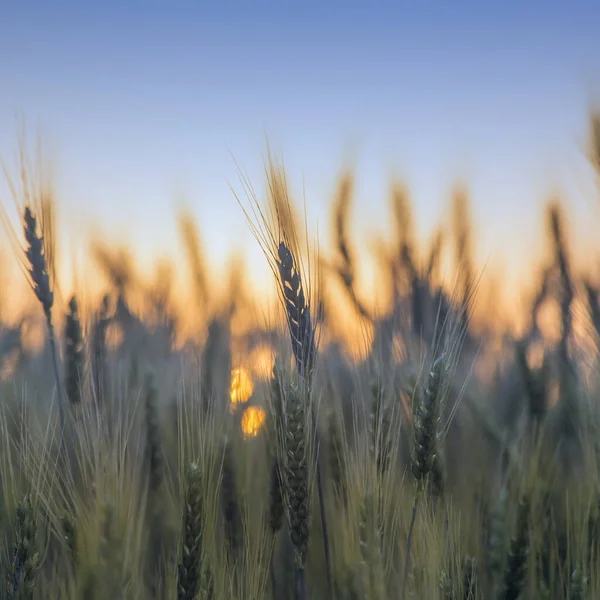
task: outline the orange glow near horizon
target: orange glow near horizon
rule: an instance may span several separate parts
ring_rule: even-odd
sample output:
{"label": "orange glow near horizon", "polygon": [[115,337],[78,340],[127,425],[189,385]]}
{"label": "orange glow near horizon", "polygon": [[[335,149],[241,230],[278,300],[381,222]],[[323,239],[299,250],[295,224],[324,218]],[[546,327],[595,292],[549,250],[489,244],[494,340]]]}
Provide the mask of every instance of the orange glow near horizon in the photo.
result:
{"label": "orange glow near horizon", "polygon": [[[132,284],[127,290],[127,301],[132,311],[143,318],[152,314],[148,291],[163,292],[168,296],[168,308],[177,318],[177,347],[189,339],[201,340],[209,318],[224,308],[232,297],[241,299],[231,327],[234,337],[254,326],[264,314],[274,314],[276,282],[268,271],[267,262],[247,265],[234,261],[217,266],[207,254],[202,266],[210,296],[205,305],[197,300],[185,255],[176,240],[168,257],[137,253],[126,244],[92,235],[81,229],[76,240],[67,235],[65,239],[74,244],[63,244],[62,236],[58,239],[57,268],[61,294],[55,294],[54,316],[56,329],[60,330],[65,304],[74,289],[79,296],[81,320],[85,320],[105,292],[114,288],[105,270],[94,259],[94,243],[105,250],[108,261],[126,272]],[[476,244],[479,232],[473,223],[473,259],[478,288],[474,303],[473,322],[476,328],[481,325],[499,332],[508,330],[515,334],[524,331],[528,323],[531,299],[535,290],[540,267],[548,262],[548,242],[540,212],[539,226],[531,237],[521,242],[524,260],[516,261],[514,244],[504,244],[505,256],[497,255],[487,264]],[[326,305],[330,319],[328,331],[321,338],[324,343],[332,339],[341,341],[350,358],[358,362],[369,353],[373,333],[371,324],[358,317],[335,275],[327,272],[324,276]],[[364,305],[382,315],[389,310],[389,273],[382,271],[368,246],[356,243],[356,291]],[[232,404],[244,403],[252,393],[252,377],[269,378],[273,364],[273,349],[261,346],[239,360],[247,361],[249,371],[237,370],[232,374]],[[32,295],[12,259],[4,270],[4,289],[12,289],[3,308],[2,317],[6,322],[15,321],[32,305]],[[592,281],[598,281],[594,245],[586,236],[574,236],[581,222],[567,227],[569,252],[574,272],[590,275]],[[438,281],[443,280],[445,289],[451,294],[455,277],[451,243],[447,244],[443,253]],[[540,316],[541,323],[550,340],[556,339],[558,322],[555,305],[549,305]],[[26,331],[26,345],[37,349],[41,344],[39,331]],[[111,328],[107,342],[119,346],[123,332]],[[328,257],[333,256],[334,243],[330,240],[322,249]],[[418,249],[426,250],[425,236],[415,240]],[[387,246],[386,231],[379,231],[378,241]],[[70,234],[66,227],[58,227],[60,233]],[[27,294],[27,303],[19,301],[23,293]],[[254,278],[255,273],[262,273],[261,278]],[[2,263],[8,262],[4,254]]]}

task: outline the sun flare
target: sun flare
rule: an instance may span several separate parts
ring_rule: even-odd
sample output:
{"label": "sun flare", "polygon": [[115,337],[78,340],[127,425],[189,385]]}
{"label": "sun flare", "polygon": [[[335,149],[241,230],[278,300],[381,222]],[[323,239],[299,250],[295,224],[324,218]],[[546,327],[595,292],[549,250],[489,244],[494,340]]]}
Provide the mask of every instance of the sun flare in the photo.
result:
{"label": "sun flare", "polygon": [[257,436],[260,432],[266,420],[266,412],[262,407],[254,406],[250,406],[245,409],[241,421],[241,426],[244,437],[246,439]]}
{"label": "sun flare", "polygon": [[251,376],[247,369],[241,367],[233,370],[231,376],[230,395],[231,403],[234,405],[247,402],[251,396],[254,388]]}

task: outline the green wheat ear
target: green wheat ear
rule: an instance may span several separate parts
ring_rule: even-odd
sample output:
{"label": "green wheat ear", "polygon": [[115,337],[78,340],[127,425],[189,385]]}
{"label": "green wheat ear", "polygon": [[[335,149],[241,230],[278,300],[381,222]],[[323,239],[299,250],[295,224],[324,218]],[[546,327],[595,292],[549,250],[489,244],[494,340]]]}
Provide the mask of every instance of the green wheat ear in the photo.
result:
{"label": "green wheat ear", "polygon": [[439,357],[434,363],[429,374],[418,404],[413,424],[414,436],[414,448],[412,456],[412,472],[415,479],[420,486],[424,485],[427,478],[433,469],[438,451],[438,441],[441,401],[442,376],[444,365],[443,357]]}
{"label": "green wheat ear", "polygon": [[12,563],[10,571],[10,576],[7,587],[9,600],[32,600],[37,582],[37,577],[41,564],[40,555],[37,547],[38,525],[31,495],[27,494],[18,504],[16,514],[16,538],[14,546]]}
{"label": "green wheat ear", "polygon": [[305,564],[308,546],[309,530],[308,464],[307,459],[306,412],[305,403],[300,392],[296,387],[291,387],[287,401],[286,440],[285,493],[287,514],[289,523],[291,540],[294,548],[297,566],[303,568]]}
{"label": "green wheat ear", "polygon": [[[440,429],[440,419],[443,383],[442,378],[445,373],[445,355],[442,355],[435,360],[428,375],[424,388],[416,404],[413,425],[414,446],[411,458],[413,475],[417,484],[417,490],[414,495],[412,513],[407,537],[403,571],[401,583],[401,597],[404,598],[409,572],[413,534],[421,492],[424,488],[437,460]],[[439,479],[439,472],[435,478]]]}
{"label": "green wheat ear", "polygon": [[202,477],[200,468],[197,463],[192,463],[186,470],[186,486],[183,516],[183,532],[177,581],[177,600],[196,600],[200,591],[203,571],[202,559],[203,543],[203,513],[202,490]]}
{"label": "green wheat ear", "polygon": [[271,533],[274,537],[282,528],[285,515],[285,511],[283,495],[283,464],[281,448],[281,443],[285,438],[285,420],[282,377],[283,377],[283,370],[280,360],[277,356],[274,363],[268,389],[269,417],[267,433],[267,451],[270,468],[269,511],[269,525]]}

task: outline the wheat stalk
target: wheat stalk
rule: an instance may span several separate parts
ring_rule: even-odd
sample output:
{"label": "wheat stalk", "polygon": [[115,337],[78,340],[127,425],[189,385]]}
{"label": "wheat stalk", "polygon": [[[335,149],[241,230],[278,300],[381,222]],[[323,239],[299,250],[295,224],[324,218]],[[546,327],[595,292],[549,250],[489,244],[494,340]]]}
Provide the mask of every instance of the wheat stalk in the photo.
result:
{"label": "wheat stalk", "polygon": [[46,319],[57,390],[60,425],[60,453],[64,454],[65,411],[61,381],[58,363],[58,356],[52,316],[52,309],[54,301],[54,295],[51,287],[49,270],[42,236],[38,234],[36,218],[30,207],[26,206],[24,210],[24,232],[26,243],[25,253],[28,263],[29,282],[37,298],[42,306]]}
{"label": "wheat stalk", "polygon": [[298,600],[305,600],[306,595],[305,572],[306,556],[310,531],[309,518],[310,514],[307,436],[306,427],[307,423],[306,406],[305,400],[297,387],[291,386],[286,404],[285,477],[285,491],[286,511],[291,542],[293,546],[296,566],[296,583]]}

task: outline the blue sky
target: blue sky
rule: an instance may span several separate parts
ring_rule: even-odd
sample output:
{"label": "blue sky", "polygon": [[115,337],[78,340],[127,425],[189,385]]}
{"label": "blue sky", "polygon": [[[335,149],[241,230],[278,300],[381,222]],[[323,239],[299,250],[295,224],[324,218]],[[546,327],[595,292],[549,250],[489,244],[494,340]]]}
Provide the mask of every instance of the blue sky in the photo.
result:
{"label": "blue sky", "polygon": [[471,186],[481,257],[519,263],[527,245],[539,240],[541,203],[555,185],[568,195],[584,230],[594,231],[593,180],[582,154],[588,107],[600,98],[600,4],[596,2],[493,2],[299,3],[292,6],[279,2],[227,3],[139,2],[35,2],[3,0],[0,4],[0,154],[10,160],[16,151],[17,114],[25,119],[29,132],[40,132],[55,171],[63,224],[75,238],[97,226],[112,239],[124,238],[138,246],[142,260],[173,250],[177,242],[173,200],[185,196],[201,224],[206,246],[220,265],[233,245],[241,247],[258,272],[266,266],[228,186],[239,188],[233,157],[245,168],[259,192],[264,188],[263,166],[267,136],[274,151],[283,155],[296,196],[305,190],[309,223],[325,236],[329,231],[327,203],[343,166],[351,159],[358,175],[354,228],[364,241],[371,232],[387,229],[387,189],[391,176],[402,176],[412,189],[420,228],[429,233],[447,203],[449,185],[462,178]]}

